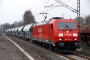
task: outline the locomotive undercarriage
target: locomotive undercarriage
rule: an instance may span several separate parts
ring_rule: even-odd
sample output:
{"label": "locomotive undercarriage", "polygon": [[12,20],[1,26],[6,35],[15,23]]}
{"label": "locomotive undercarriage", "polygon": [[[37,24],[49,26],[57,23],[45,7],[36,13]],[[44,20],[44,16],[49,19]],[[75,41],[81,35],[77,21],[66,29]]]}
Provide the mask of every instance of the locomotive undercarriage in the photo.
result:
{"label": "locomotive undercarriage", "polygon": [[72,52],[76,50],[76,49],[80,47],[80,43],[78,42],[65,42],[67,43],[60,42],[58,43],[54,46],[51,44],[40,41],[36,40],[33,40],[33,42],[41,46],[43,46],[47,48],[61,52]]}
{"label": "locomotive undercarriage", "polygon": [[78,42],[59,42],[59,44],[58,42],[56,46],[59,50],[60,48],[60,51],[74,51],[78,48],[80,48],[80,43]]}

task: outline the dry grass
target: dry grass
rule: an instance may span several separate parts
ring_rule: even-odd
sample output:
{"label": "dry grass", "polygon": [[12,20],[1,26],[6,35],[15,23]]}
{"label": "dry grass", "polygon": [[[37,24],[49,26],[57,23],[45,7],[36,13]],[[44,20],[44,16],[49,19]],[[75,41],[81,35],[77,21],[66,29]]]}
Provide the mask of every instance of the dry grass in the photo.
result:
{"label": "dry grass", "polygon": [[0,35],[1,36],[2,36],[1,32]]}
{"label": "dry grass", "polygon": [[83,55],[90,56],[90,47],[85,44],[81,44],[81,51],[76,51],[79,53]]}

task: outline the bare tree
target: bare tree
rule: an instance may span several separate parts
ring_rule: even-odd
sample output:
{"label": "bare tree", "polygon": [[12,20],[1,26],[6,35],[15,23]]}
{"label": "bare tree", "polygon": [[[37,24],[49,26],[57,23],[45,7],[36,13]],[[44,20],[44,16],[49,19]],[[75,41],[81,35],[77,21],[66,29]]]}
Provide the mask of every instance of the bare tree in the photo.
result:
{"label": "bare tree", "polygon": [[24,21],[22,20],[18,22],[18,27],[24,25]]}
{"label": "bare tree", "polygon": [[79,22],[79,18],[75,18],[78,24],[79,25],[83,25],[84,23],[84,18],[82,17],[80,17],[80,21]]}
{"label": "bare tree", "polygon": [[90,24],[90,15],[88,15],[85,19],[85,23],[88,24]]}
{"label": "bare tree", "polygon": [[31,11],[29,9],[27,12],[26,10],[23,17],[24,21],[24,25],[28,24],[36,22],[35,21],[34,16],[33,16]]}

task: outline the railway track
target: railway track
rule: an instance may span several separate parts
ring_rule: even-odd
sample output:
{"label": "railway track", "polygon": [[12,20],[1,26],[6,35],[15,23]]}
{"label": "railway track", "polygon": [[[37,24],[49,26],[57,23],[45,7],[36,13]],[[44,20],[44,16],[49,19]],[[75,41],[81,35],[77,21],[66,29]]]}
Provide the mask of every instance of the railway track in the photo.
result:
{"label": "railway track", "polygon": [[75,60],[90,60],[90,58],[80,55],[75,53],[70,53],[72,54],[65,55],[67,56],[74,59]]}
{"label": "railway track", "polygon": [[57,54],[66,58],[68,58],[65,60],[90,60],[90,58],[82,55],[80,55],[76,53],[63,53],[55,51],[49,50],[50,51]]}
{"label": "railway track", "polygon": [[80,55],[76,53],[63,53],[53,50],[50,49],[42,46],[40,45],[36,45],[38,44],[32,43],[30,41],[30,43],[42,48],[49,51],[61,56],[67,60],[90,60],[90,58],[82,55]]}
{"label": "railway track", "polygon": [[61,53],[56,51],[48,50],[50,51],[57,54],[66,58],[69,60],[90,60],[90,58],[88,57],[83,56],[75,53]]}

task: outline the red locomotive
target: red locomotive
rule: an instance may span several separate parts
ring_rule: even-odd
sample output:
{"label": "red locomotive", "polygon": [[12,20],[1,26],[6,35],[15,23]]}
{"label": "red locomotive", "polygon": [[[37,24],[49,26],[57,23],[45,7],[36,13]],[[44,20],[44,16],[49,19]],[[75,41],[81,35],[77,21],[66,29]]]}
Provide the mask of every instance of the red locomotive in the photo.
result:
{"label": "red locomotive", "polygon": [[76,50],[76,48],[80,47],[80,42],[78,32],[78,26],[76,22],[76,20],[72,19],[62,19],[58,17],[53,17],[55,18],[52,18],[48,21],[47,22],[43,22],[39,23],[33,27],[33,31],[32,36],[33,34],[33,39],[31,40],[36,41],[37,41],[41,43],[43,43],[41,44],[47,46],[52,47],[59,48],[59,49],[64,51],[65,49],[67,51]]}

